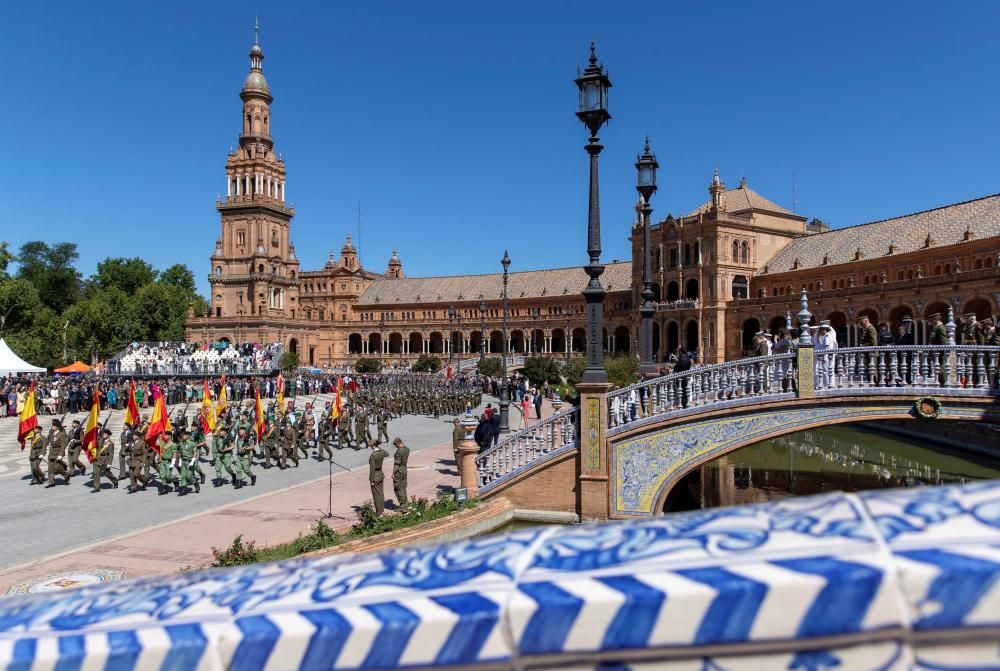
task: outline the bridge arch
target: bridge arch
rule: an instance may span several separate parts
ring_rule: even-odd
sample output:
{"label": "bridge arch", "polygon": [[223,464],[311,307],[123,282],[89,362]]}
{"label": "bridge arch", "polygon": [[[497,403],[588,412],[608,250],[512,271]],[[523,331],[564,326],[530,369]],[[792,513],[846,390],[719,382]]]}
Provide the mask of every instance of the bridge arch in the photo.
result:
{"label": "bridge arch", "polygon": [[943,420],[980,421],[1000,424],[1000,412],[995,407],[995,398],[942,398],[942,410],[937,420],[919,419],[913,409],[913,397],[881,398],[858,405],[856,396],[846,395],[841,397],[802,398],[761,404],[739,413],[725,410],[706,412],[697,419],[675,417],[656,426],[646,426],[631,432],[628,437],[614,440],[610,448],[613,483],[613,515],[621,517],[656,515],[662,512],[673,490],[684,478],[709,462],[754,443],[817,427],[884,420],[939,421]]}

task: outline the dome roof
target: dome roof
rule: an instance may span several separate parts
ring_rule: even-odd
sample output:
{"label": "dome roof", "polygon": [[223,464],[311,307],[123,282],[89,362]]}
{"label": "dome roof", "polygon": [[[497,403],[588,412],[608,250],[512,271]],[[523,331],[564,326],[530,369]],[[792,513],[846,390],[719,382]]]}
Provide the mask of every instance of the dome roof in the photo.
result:
{"label": "dome roof", "polygon": [[259,44],[255,43],[252,47],[250,53],[251,56],[262,56],[262,49]]}
{"label": "dome roof", "polygon": [[242,91],[245,92],[257,92],[270,95],[269,87],[261,71],[257,70],[251,70],[248,74],[245,80]]}

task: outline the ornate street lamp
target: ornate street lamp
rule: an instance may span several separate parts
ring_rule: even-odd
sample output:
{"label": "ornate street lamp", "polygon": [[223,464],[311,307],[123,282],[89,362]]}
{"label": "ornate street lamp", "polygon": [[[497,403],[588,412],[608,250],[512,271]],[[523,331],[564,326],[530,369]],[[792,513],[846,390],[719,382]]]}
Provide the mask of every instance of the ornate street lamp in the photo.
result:
{"label": "ornate street lamp", "polygon": [[502,368],[501,372],[502,380],[500,405],[500,433],[509,433],[509,383],[507,375],[508,340],[508,296],[507,292],[508,282],[508,272],[511,261],[506,248],[501,262],[503,269],[503,321]]}
{"label": "ornate street lamp", "polygon": [[591,43],[589,65],[575,81],[579,91],[579,109],[577,115],[590,131],[590,137],[585,149],[590,158],[589,204],[588,219],[588,246],[589,264],[583,268],[591,279],[582,293],[587,305],[587,365],[581,380],[585,383],[608,383],[608,377],[603,365],[603,302],[606,292],[598,280],[605,268],[600,262],[601,247],[598,175],[598,156],[603,147],[599,142],[598,131],[611,117],[608,111],[608,89],[612,86],[597,58],[594,43]]}
{"label": "ornate street lamp", "polygon": [[643,301],[640,307],[641,323],[640,348],[640,373],[656,373],[656,367],[653,354],[652,332],[655,309],[653,302],[650,237],[650,216],[652,209],[648,202],[657,190],[656,179],[656,171],[659,166],[654,154],[650,151],[648,137],[646,137],[643,155],[637,157],[636,167],[637,171],[637,182],[636,189],[641,197],[641,207],[643,238],[642,251],[642,274],[643,289],[641,293]]}
{"label": "ornate street lamp", "polygon": [[479,308],[481,317],[481,331],[480,354],[480,361],[485,359],[486,344],[485,323],[486,305],[485,301],[481,301]]}
{"label": "ornate street lamp", "polygon": [[454,305],[450,305],[447,310],[449,325],[449,367],[453,360],[455,344],[455,334],[453,328],[453,323],[456,313]]}
{"label": "ornate street lamp", "polygon": [[379,332],[380,336],[379,347],[379,355],[380,369],[381,369],[383,358],[383,353],[385,349],[384,338],[385,313],[381,313],[379,321]]}
{"label": "ornate street lamp", "polygon": [[570,329],[571,327],[571,316],[573,313],[573,307],[569,306],[566,318],[566,329],[564,333],[564,341],[565,357],[568,361],[570,357],[570,353],[572,349],[572,337]]}

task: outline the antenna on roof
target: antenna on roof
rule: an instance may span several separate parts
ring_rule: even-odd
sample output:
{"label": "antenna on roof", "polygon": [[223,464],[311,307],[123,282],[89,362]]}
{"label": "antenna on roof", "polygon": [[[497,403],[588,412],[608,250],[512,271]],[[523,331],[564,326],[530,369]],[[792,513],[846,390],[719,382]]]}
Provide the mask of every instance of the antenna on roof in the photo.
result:
{"label": "antenna on roof", "polygon": [[796,174],[793,170],[792,177],[792,212],[797,214],[798,201],[797,196],[797,189]]}

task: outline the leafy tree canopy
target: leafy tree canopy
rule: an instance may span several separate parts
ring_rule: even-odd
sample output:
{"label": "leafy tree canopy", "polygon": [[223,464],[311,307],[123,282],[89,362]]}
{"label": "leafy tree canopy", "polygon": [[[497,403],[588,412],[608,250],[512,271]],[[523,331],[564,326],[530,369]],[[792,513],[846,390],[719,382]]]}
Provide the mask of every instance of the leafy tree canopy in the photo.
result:
{"label": "leafy tree canopy", "polygon": [[287,372],[293,371],[299,367],[300,362],[298,353],[290,351],[286,351],[281,355],[280,365],[281,369]]}
{"label": "leafy tree canopy", "polygon": [[130,295],[156,280],[156,271],[150,264],[139,258],[109,258],[97,264],[97,272],[90,278],[90,282],[99,289],[104,289],[115,287]]}
{"label": "leafy tree canopy", "polygon": [[58,243],[51,246],[41,241],[33,241],[23,244],[17,257],[18,267],[17,277],[31,283],[37,291],[44,305],[60,313],[75,302],[80,295],[81,283],[80,275],[74,265],[79,256],[75,243]]}
{"label": "leafy tree canopy", "polygon": [[486,358],[480,360],[478,363],[478,370],[480,374],[490,377],[499,377],[501,373],[501,362],[499,358]]}
{"label": "leafy tree canopy", "polygon": [[187,295],[194,295],[196,291],[194,273],[183,264],[174,264],[161,273],[158,281],[162,284],[180,289]]}
{"label": "leafy tree canopy", "polygon": [[528,377],[532,385],[539,386],[543,385],[546,381],[552,384],[561,382],[560,365],[555,359],[548,357],[535,356],[527,358],[524,363],[522,370],[523,374]]}
{"label": "leafy tree canopy", "polygon": [[411,368],[411,370],[415,372],[427,372],[434,373],[439,371],[441,367],[441,361],[438,357],[428,354],[421,354]]}
{"label": "leafy tree canopy", "polygon": [[378,359],[372,358],[361,358],[354,362],[355,371],[359,373],[377,373],[381,368],[381,363]]}
{"label": "leafy tree canopy", "polygon": [[9,243],[6,241],[0,241],[0,280],[7,279],[8,277],[8,269],[10,262],[14,260],[14,255],[9,250]]}

